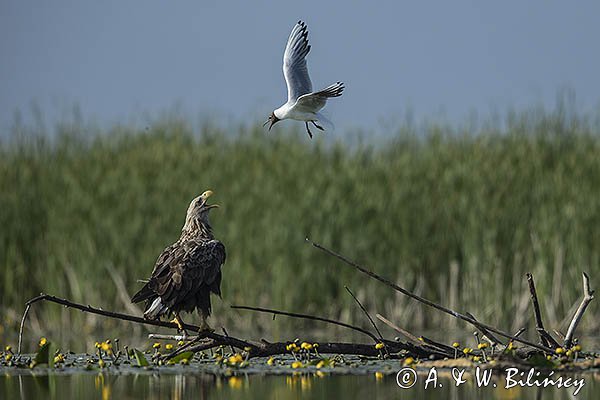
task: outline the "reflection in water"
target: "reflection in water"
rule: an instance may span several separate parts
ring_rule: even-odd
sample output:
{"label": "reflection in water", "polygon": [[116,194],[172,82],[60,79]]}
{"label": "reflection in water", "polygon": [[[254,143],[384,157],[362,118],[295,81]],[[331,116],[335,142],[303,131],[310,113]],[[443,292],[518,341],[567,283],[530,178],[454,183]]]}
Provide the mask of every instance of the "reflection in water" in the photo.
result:
{"label": "reflection in water", "polygon": [[[409,389],[401,389],[396,385],[395,375],[331,375],[301,374],[282,376],[242,375],[222,377],[206,374],[124,374],[120,375],[90,372],[70,375],[53,375],[36,376],[32,374],[15,376],[0,376],[0,399],[100,399],[105,400],[131,398],[160,399],[267,399],[285,399],[384,398],[416,397],[426,399],[472,399],[489,398],[505,400],[516,399],[559,399],[572,398],[573,389],[516,387],[506,390],[499,380],[496,388],[492,386],[479,388],[472,381],[455,388],[451,379],[441,378],[441,387],[425,389],[421,383]],[[586,383],[576,399],[600,398],[600,373],[583,375]]]}

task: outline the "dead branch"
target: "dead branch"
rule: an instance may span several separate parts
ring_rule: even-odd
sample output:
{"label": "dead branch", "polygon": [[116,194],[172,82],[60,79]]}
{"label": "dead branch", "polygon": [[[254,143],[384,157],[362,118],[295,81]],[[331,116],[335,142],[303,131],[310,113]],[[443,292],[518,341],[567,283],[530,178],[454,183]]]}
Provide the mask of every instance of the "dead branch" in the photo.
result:
{"label": "dead branch", "polygon": [[405,330],[397,326],[387,319],[380,314],[376,314],[377,318],[393,329],[409,338],[416,346],[422,348],[426,351],[445,357],[451,357],[455,350],[449,346],[444,345],[435,341],[421,337],[421,340],[412,334]]}
{"label": "dead branch", "polygon": [[372,333],[362,328],[342,322],[326,318],[311,315],[296,313],[281,311],[277,310],[258,307],[243,306],[235,305],[229,306],[233,309],[238,309],[254,311],[265,313],[268,313],[276,315],[283,315],[296,318],[306,319],[320,321],[344,327],[360,332],[368,336],[372,339],[377,343],[380,339],[378,338]]}
{"label": "dead branch", "polygon": [[[146,320],[144,318],[116,312],[107,311],[87,305],[88,306],[50,295],[42,294],[30,300],[26,303],[26,307],[21,324],[21,329],[19,335],[19,345],[18,351],[21,355],[21,350],[22,336],[24,323],[31,305],[41,301],[46,301],[51,302],[82,311],[107,317],[132,322],[148,325],[177,329],[177,324],[170,322],[166,322],[158,320]],[[215,340],[219,340],[228,339],[236,348],[254,347],[254,345],[236,338],[227,337],[211,332],[199,332],[199,338],[209,338]],[[195,325],[183,324],[184,329],[192,331],[199,331],[199,327]]]}
{"label": "dead branch", "polygon": [[381,333],[377,327],[374,321],[366,309],[362,304],[356,297],[348,287],[349,286],[344,286],[345,288],[351,296],[359,306],[364,313],[379,336],[382,342],[384,339]]}
{"label": "dead branch", "polygon": [[471,324],[477,328],[483,328],[502,336],[520,342],[548,353],[553,353],[553,349],[546,346],[540,345],[524,339],[519,338],[506,332],[500,330],[490,325],[479,322],[472,318],[453,310],[417,295],[405,289],[385,278],[363,267],[350,259],[306,238],[306,241],[310,243],[316,248],[340,260],[372,278],[377,280],[410,297],[420,302]]}
{"label": "dead branch", "polygon": [[407,338],[415,344],[417,345],[421,345],[421,344],[418,337],[407,331],[402,328],[399,327],[381,315],[376,313],[376,317],[384,323],[393,329]]}
{"label": "dead branch", "polygon": [[589,304],[594,298],[594,291],[590,287],[589,276],[584,272],[582,273],[583,279],[583,292],[584,296],[576,312],[575,313],[565,336],[564,343],[564,348],[570,348],[573,340],[574,333],[586,309]]}
{"label": "dead branch", "polygon": [[[318,342],[308,341],[312,344],[318,345],[318,351],[322,354],[346,354],[368,356],[380,356],[380,351],[371,344],[362,344],[338,342]],[[291,353],[286,347],[292,342],[275,342],[273,343],[255,343],[255,347],[249,352],[249,357],[264,357]],[[430,352],[426,352],[419,349],[413,349],[413,351],[408,351],[402,343],[386,341],[386,345],[390,351],[390,358],[402,358],[409,355],[426,358],[432,355]],[[215,341],[211,343],[204,343],[189,347],[183,350],[179,349],[172,353],[165,356],[165,359],[170,359],[186,351],[197,352],[202,351],[221,346],[229,345],[226,336],[224,341]],[[433,354],[433,358],[442,358],[443,355]]]}
{"label": "dead branch", "polygon": [[529,271],[526,275],[529,287],[534,313],[534,317],[537,331],[542,345],[554,348],[561,347],[556,341],[546,330],[543,325],[541,314],[534,282],[532,274]]}
{"label": "dead branch", "polygon": [[[499,339],[486,329],[483,327],[477,327],[478,329],[482,334],[482,338],[490,343],[491,346],[495,346],[499,344],[504,344]],[[472,313],[466,312],[465,314],[470,317],[477,321],[477,320]]]}

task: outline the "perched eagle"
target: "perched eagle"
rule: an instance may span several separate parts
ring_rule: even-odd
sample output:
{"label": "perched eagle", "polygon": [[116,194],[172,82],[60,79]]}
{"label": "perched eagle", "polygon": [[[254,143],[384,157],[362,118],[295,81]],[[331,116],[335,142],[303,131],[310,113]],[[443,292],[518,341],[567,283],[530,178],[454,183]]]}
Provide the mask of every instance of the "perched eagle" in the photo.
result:
{"label": "perched eagle", "polygon": [[210,292],[214,293],[220,296],[221,268],[225,261],[226,254],[224,245],[214,238],[208,217],[209,211],[213,208],[218,208],[217,204],[207,205],[207,200],[213,193],[209,190],[192,200],[188,208],[185,222],[179,240],[165,249],[158,258],[149,281],[131,299],[133,303],[145,301],[144,317],[148,319],[156,319],[166,315],[174,314],[174,321],[186,335],[180,315],[181,311],[192,312],[197,309],[202,319],[201,330],[211,330],[206,321],[211,312]]}

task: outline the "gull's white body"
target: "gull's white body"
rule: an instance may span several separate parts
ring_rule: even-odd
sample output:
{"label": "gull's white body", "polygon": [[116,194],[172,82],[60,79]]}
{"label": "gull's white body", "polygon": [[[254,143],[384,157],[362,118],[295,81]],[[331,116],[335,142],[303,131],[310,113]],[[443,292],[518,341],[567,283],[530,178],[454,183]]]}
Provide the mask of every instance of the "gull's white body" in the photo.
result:
{"label": "gull's white body", "polygon": [[279,120],[291,119],[305,122],[310,138],[312,134],[308,128],[308,122],[312,123],[319,129],[324,130],[314,122],[318,121],[329,122],[319,111],[325,106],[328,98],[341,96],[344,89],[343,83],[337,82],[317,92],[313,92],[306,61],[306,56],[310,50],[308,42],[308,32],[305,24],[300,20],[294,27],[288,39],[283,59],[283,71],[288,91],[288,97],[287,102],[272,112],[270,119],[272,125]]}

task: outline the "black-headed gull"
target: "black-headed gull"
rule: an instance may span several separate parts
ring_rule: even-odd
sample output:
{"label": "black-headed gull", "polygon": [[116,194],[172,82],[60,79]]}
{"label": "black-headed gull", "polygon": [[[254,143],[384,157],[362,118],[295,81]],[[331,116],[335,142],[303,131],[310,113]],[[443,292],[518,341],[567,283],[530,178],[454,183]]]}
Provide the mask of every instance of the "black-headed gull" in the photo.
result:
{"label": "black-headed gull", "polygon": [[312,84],[308,72],[306,57],[311,47],[308,43],[308,31],[305,22],[299,21],[294,27],[288,39],[283,59],[283,69],[288,91],[288,99],[286,103],[273,111],[263,126],[270,122],[269,131],[278,120],[291,119],[305,122],[308,135],[312,139],[312,133],[309,128],[309,121],[318,129],[325,130],[315,122],[328,120],[318,111],[325,107],[328,98],[341,96],[345,85],[341,82],[337,82],[317,92],[312,92]]}

